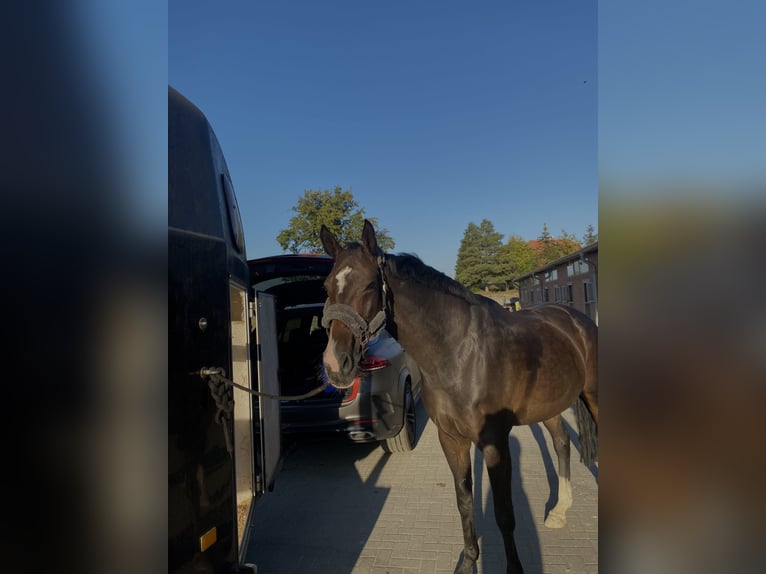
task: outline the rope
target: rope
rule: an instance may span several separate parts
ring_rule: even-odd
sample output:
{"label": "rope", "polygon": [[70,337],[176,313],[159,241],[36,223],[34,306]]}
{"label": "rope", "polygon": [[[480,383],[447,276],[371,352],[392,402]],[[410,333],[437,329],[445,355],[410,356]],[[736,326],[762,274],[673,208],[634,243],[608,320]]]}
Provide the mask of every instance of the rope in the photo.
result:
{"label": "rope", "polygon": [[215,421],[223,428],[227,451],[231,454],[233,453],[233,444],[231,434],[231,414],[234,406],[233,393],[229,388],[227,388],[221,379],[217,377],[209,377],[208,384],[212,396],[216,404],[217,411],[214,417]]}
{"label": "rope", "polygon": [[198,375],[203,379],[208,379],[215,382],[216,386],[224,385],[237,388],[255,396],[278,400],[301,400],[309,398],[322,392],[331,385],[328,381],[322,385],[302,395],[275,395],[259,391],[240,385],[225,377],[225,373],[224,369],[216,367],[209,368],[203,367],[197,372],[190,373],[191,375]]}
{"label": "rope", "polygon": [[214,419],[223,428],[226,447],[229,454],[233,456],[233,442],[231,434],[231,423],[234,404],[233,391],[232,386],[256,396],[280,400],[302,400],[318,394],[323,391],[329,386],[329,382],[325,382],[322,386],[316,388],[309,392],[302,395],[288,396],[276,395],[260,392],[238,384],[226,377],[224,369],[215,367],[211,368],[202,367],[198,372],[189,373],[193,375],[199,375],[203,380],[207,380],[209,389],[216,405],[217,409]]}

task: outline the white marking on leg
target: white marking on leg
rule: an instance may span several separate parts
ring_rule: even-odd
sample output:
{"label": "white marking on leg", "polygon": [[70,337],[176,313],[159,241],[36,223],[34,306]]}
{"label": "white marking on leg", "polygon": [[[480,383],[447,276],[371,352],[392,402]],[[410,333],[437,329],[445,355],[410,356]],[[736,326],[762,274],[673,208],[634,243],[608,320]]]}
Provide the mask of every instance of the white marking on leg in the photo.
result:
{"label": "white marking on leg", "polygon": [[336,279],[338,288],[338,295],[342,294],[345,287],[348,275],[352,272],[352,267],[346,266],[336,275]]}
{"label": "white marking on leg", "polygon": [[572,495],[572,488],[570,479],[559,477],[559,490],[558,501],[556,507],[561,509],[562,513],[565,513],[572,505],[573,498]]}
{"label": "white marking on leg", "polygon": [[566,524],[566,512],[572,505],[572,488],[570,480],[559,476],[559,488],[557,504],[550,512],[545,521],[545,526],[549,528],[563,528]]}

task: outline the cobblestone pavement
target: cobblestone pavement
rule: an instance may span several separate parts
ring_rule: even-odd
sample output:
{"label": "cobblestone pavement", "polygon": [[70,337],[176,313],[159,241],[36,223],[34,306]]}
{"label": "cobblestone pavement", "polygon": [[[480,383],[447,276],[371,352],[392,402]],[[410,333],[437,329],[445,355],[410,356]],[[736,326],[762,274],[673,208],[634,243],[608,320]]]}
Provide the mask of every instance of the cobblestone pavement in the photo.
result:
{"label": "cobblestone pavement", "polygon": [[[275,489],[257,501],[247,549],[247,561],[257,564],[259,574],[315,573],[320,574],[452,574],[464,548],[450,471],[439,445],[435,427],[419,406],[419,441],[413,453],[388,455],[375,444],[353,444],[341,438],[287,440],[283,469],[277,477]],[[545,514],[555,503],[558,487],[556,458],[549,435],[542,425],[514,428],[509,439],[513,464],[512,488],[516,521],[516,542],[526,574],[594,573],[598,571],[598,468],[586,468],[580,461],[574,437],[572,455],[573,506],[567,513],[568,523],[563,529],[547,529],[543,524]],[[480,453],[472,450],[475,502],[475,525],[481,551],[476,570],[478,574],[505,573],[505,560],[502,538],[495,524],[489,481]],[[564,414],[572,435],[577,436],[572,410]]]}

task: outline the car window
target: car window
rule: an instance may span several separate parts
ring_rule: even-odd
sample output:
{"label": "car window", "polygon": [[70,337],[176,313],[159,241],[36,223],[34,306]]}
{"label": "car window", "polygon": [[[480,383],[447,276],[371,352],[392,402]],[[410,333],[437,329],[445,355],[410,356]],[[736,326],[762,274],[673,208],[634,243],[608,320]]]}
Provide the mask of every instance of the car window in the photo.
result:
{"label": "car window", "polygon": [[312,318],[311,326],[310,330],[310,334],[312,334],[317,331],[323,329],[321,325],[321,319],[318,315],[314,315]]}
{"label": "car window", "polygon": [[295,317],[287,320],[284,325],[279,338],[280,342],[285,343],[290,342],[292,335],[295,331],[299,330],[301,325],[301,321],[300,317]]}

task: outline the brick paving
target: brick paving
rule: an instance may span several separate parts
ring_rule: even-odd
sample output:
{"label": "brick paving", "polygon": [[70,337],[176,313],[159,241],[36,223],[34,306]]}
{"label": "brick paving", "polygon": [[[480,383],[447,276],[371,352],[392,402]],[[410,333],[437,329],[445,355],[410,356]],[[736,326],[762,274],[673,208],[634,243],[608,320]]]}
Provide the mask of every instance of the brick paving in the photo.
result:
{"label": "brick paving", "polygon": [[[247,561],[257,565],[259,574],[313,573],[320,574],[453,574],[464,545],[450,472],[439,445],[436,430],[421,407],[418,412],[420,437],[413,453],[388,455],[375,445],[357,445],[340,438],[287,440],[283,468],[276,480],[275,490],[257,501],[247,548]],[[598,569],[598,500],[597,469],[584,467],[573,444],[572,458],[573,507],[569,510],[567,527],[548,530],[543,524],[545,513],[553,505],[558,486],[556,458],[549,435],[541,425],[514,428],[509,438],[513,463],[513,495],[516,520],[516,542],[526,574],[596,573]],[[476,570],[478,574],[505,573],[503,540],[495,524],[489,481],[480,452],[472,451],[475,500],[475,525],[481,551]],[[569,410],[564,416],[575,435],[574,414]]]}

